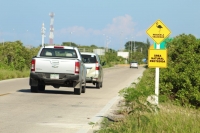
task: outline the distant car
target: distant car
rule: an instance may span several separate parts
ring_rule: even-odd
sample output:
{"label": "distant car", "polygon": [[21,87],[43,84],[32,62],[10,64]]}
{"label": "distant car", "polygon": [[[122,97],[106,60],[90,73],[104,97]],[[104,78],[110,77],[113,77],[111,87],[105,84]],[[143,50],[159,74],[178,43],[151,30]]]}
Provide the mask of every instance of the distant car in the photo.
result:
{"label": "distant car", "polygon": [[87,70],[86,83],[94,83],[92,84],[97,86],[95,87],[99,89],[103,86],[103,67],[101,67],[105,64],[101,64],[100,58],[99,58],[98,54],[86,52],[81,52],[81,55]]}
{"label": "distant car", "polygon": [[130,64],[130,68],[137,68],[138,70],[138,62],[134,61],[133,60]]}

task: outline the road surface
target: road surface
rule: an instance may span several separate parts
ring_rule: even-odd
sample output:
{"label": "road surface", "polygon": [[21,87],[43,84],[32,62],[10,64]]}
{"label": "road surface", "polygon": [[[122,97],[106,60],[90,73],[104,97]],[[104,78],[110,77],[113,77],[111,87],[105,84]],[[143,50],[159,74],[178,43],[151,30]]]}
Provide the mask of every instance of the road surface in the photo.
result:
{"label": "road surface", "polygon": [[61,87],[60,89],[56,89],[50,86],[46,86],[46,91],[41,93],[31,93],[30,88],[28,84],[29,80],[28,78],[5,80],[0,82],[0,132],[3,133],[87,133],[92,131],[92,126],[87,123],[94,122],[99,122],[104,116],[109,109],[117,100],[119,90],[129,86],[133,82],[139,77],[140,77],[145,69],[146,68],[140,67],[137,69],[126,67],[112,67],[114,68],[104,69],[104,77],[103,88],[99,89],[95,88],[92,84],[87,84],[86,94],[76,95],[73,94],[73,88],[67,88]]}

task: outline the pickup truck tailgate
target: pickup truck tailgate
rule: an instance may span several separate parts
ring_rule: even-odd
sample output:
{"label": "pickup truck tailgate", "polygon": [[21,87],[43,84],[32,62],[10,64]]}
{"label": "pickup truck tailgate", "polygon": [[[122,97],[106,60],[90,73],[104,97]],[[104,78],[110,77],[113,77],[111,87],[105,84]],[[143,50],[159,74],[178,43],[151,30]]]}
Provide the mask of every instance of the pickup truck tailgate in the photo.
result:
{"label": "pickup truck tailgate", "polygon": [[35,64],[35,72],[52,73],[63,73],[74,74],[75,70],[75,61],[77,60],[71,59],[54,59],[48,58],[50,59],[46,58],[36,58],[35,61],[36,61]]}
{"label": "pickup truck tailgate", "polygon": [[96,68],[96,67],[95,63],[88,63],[86,64],[85,64],[87,71],[87,77],[93,77],[91,76],[98,74],[95,72],[97,72],[95,68]]}

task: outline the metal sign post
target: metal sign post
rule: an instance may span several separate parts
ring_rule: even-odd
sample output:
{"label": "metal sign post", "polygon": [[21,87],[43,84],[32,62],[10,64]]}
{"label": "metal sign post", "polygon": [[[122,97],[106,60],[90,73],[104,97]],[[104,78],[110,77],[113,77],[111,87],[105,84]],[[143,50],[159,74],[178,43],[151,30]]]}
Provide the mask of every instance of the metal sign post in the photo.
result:
{"label": "metal sign post", "polygon": [[159,67],[167,68],[167,50],[160,50],[160,43],[168,37],[171,32],[164,24],[161,20],[157,20],[154,24],[150,26],[146,32],[155,42],[156,44],[156,50],[153,50],[149,49],[148,56],[148,66],[151,67],[155,68],[155,97],[154,95],[155,104],[158,105],[159,101],[158,97],[159,95]]}
{"label": "metal sign post", "polygon": [[[159,67],[154,68],[156,69],[155,74],[155,102],[157,106],[159,102],[158,103],[159,89]],[[160,44],[157,44],[156,47],[156,49],[160,49]]]}

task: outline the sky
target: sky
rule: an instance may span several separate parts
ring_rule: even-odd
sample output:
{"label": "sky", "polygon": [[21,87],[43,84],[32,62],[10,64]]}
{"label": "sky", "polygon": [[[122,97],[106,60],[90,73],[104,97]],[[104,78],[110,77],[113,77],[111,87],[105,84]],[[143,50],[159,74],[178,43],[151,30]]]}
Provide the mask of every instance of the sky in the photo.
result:
{"label": "sky", "polygon": [[44,42],[49,43],[50,18],[49,13],[54,12],[55,13],[54,20],[54,44],[62,44],[62,42],[73,42],[79,45],[95,45],[99,47],[108,47],[117,50],[124,48],[124,44],[128,41],[135,41],[146,42],[148,38],[153,45],[153,40],[147,35],[146,30],[154,23],[158,20],[161,20],[171,32],[170,37],[174,37],[184,33],[185,34],[193,34],[196,38],[200,38],[200,0],[58,0],[54,1],[48,0],[34,0],[0,0],[1,5],[0,10],[0,43],[7,41],[21,40],[24,46],[29,45],[36,47],[42,43],[42,38],[41,33],[42,23],[44,23],[46,30],[45,34],[46,36]]}

